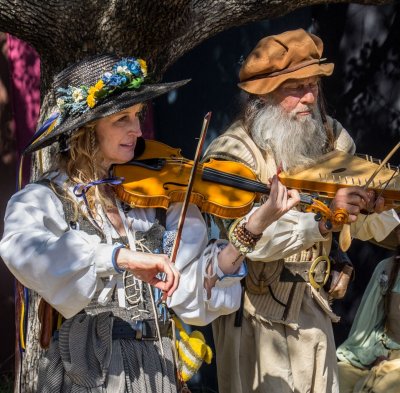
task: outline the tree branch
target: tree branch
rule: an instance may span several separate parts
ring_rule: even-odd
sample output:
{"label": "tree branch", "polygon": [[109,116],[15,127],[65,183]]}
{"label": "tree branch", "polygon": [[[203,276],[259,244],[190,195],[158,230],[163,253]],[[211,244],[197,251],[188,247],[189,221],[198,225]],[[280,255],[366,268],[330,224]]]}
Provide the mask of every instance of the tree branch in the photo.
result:
{"label": "tree branch", "polygon": [[[289,13],[299,8],[309,6],[321,4],[340,3],[349,3],[352,1],[344,0],[301,0],[295,2],[291,0],[235,0],[214,2],[214,0],[193,0],[194,22],[184,35],[174,40],[169,48],[168,55],[171,64],[195,46],[217,34],[230,28],[247,24],[252,22],[279,17]],[[352,2],[367,5],[380,5],[392,3],[392,0],[359,0]]]}
{"label": "tree branch", "polygon": [[[133,55],[145,58],[158,79],[180,57],[203,41],[229,28],[260,20],[281,16],[301,7],[318,4],[325,4],[339,2],[350,2],[346,0],[300,0],[295,2],[291,0],[156,0],[149,1],[135,0],[64,0],[0,0],[0,30],[10,33],[32,45],[40,54],[42,65],[42,87],[46,91],[55,73],[88,55],[103,52],[114,52],[122,56]],[[358,0],[362,4],[387,4],[390,0]]]}

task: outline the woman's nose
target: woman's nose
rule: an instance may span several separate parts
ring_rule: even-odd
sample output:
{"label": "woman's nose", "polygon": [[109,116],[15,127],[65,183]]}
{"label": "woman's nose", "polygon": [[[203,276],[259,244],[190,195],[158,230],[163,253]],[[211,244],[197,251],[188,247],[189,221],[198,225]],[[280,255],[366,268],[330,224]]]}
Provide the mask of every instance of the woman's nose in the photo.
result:
{"label": "woman's nose", "polygon": [[143,136],[142,135],[141,125],[139,119],[135,118],[131,123],[129,127],[129,132],[130,134],[134,134],[137,137]]}
{"label": "woman's nose", "polygon": [[138,127],[134,129],[134,132],[137,137],[141,137],[142,135],[142,131],[140,125]]}

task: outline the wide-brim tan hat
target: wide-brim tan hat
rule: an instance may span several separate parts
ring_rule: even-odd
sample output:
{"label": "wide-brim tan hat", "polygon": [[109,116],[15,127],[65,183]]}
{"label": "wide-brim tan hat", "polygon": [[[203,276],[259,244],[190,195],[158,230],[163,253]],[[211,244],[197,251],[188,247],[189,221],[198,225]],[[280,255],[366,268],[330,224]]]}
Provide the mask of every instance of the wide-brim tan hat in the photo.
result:
{"label": "wide-brim tan hat", "polygon": [[317,76],[328,76],[333,73],[334,63],[324,63],[326,59],[322,58],[323,46],[322,40],[318,37],[299,28],[298,30],[288,31],[278,35],[270,36],[261,39],[242,65],[239,75],[240,82],[238,86],[247,92],[253,94],[262,95],[267,94],[275,90],[283,83],[288,80],[295,79],[302,79]]}

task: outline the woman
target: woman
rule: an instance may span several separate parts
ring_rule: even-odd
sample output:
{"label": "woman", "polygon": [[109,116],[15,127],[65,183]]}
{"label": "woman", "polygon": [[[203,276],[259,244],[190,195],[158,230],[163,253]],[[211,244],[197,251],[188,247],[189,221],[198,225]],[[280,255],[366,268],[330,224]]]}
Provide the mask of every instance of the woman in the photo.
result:
{"label": "woman", "polygon": [[145,102],[182,85],[188,81],[165,84],[149,84],[145,61],[133,58],[120,59],[110,55],[99,55],[70,66],[55,77],[53,89],[57,98],[58,116],[47,122],[25,151],[31,152],[58,141],[59,151],[54,167],[38,181],[27,186],[12,197],[7,207],[4,236],[0,244],[0,254],[11,271],[22,284],[38,292],[64,319],[60,328],[54,333],[52,343],[42,359],[39,377],[39,392],[69,391],[129,392],[138,389],[143,392],[163,392],[176,391],[176,385],[171,341],[168,337],[168,318],[148,283],[163,292],[162,298],[183,320],[195,324],[207,324],[220,315],[230,313],[239,308],[241,288],[239,282],[245,273],[242,263],[245,254],[253,250],[264,229],[298,202],[298,193],[287,191],[274,177],[270,199],[245,222],[238,225],[232,232],[232,244],[220,240],[208,244],[206,226],[197,207],[191,204],[186,218],[176,263],[172,264],[167,255],[171,249],[180,213],[181,203],[172,204],[167,210],[129,208],[115,198],[113,186],[119,180],[108,176],[111,165],[129,162],[137,154],[141,135],[140,121]]}

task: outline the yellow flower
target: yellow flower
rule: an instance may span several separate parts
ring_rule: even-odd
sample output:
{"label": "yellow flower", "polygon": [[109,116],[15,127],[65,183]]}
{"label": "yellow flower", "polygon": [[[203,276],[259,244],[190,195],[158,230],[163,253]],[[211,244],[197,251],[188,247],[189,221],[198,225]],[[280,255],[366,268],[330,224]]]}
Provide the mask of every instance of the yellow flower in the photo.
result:
{"label": "yellow flower", "polygon": [[142,59],[138,59],[138,61],[141,67],[144,77],[148,76],[147,75],[147,65],[146,61]]}
{"label": "yellow flower", "polygon": [[93,86],[91,86],[88,91],[89,96],[90,95],[94,95],[97,91],[95,87]]}
{"label": "yellow flower", "polygon": [[96,101],[94,95],[95,94],[89,94],[87,97],[87,103],[90,108],[92,108],[96,105]]}
{"label": "yellow flower", "polygon": [[104,86],[104,82],[101,80],[100,80],[94,85],[96,86],[91,86],[88,91],[89,95],[91,95],[95,96],[97,92],[101,90]]}
{"label": "yellow flower", "polygon": [[97,91],[101,90],[104,86],[104,84],[103,80],[100,79],[95,85],[94,87],[95,87]]}

